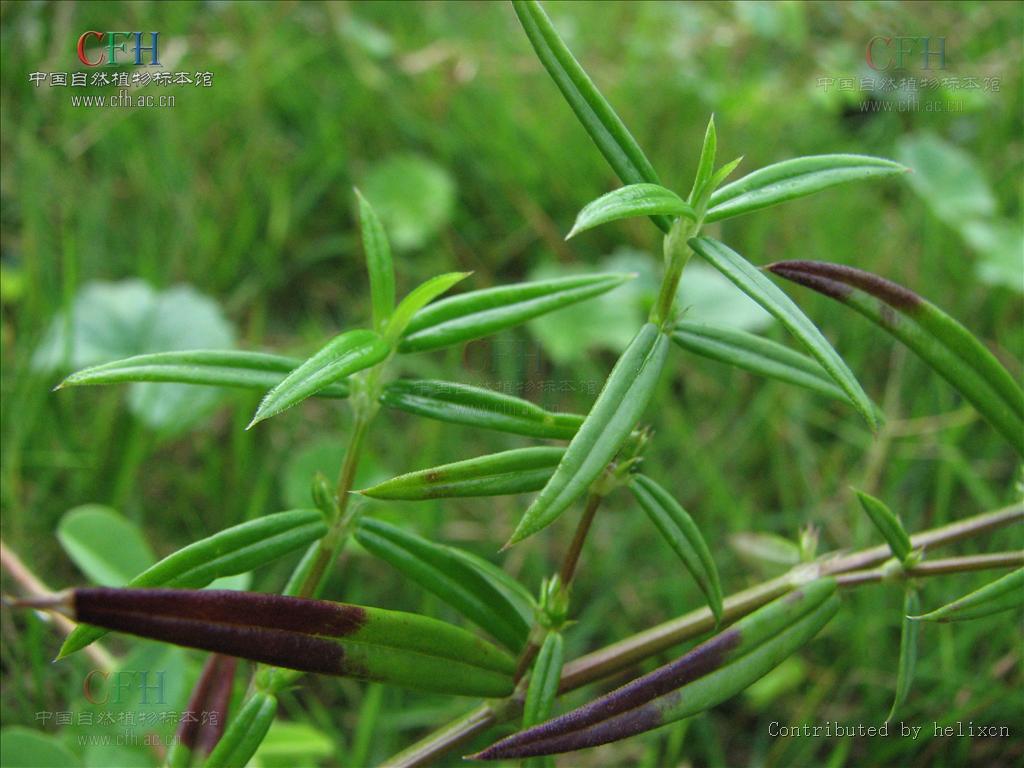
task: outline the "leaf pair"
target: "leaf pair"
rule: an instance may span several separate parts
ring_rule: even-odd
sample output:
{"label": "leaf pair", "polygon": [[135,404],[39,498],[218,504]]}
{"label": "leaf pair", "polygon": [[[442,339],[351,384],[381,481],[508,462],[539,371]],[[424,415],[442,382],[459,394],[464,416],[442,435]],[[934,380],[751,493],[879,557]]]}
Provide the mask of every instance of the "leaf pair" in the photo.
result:
{"label": "leaf pair", "polygon": [[736,694],[770,671],[814,636],[835,614],[839,605],[835,580],[830,578],[814,581],[764,606],[729,628],[696,647],[678,660],[661,667],[582,707],[502,740],[473,757],[486,760],[519,758],[562,753],[620,740],[696,714],[718,704]]}
{"label": "leaf pair", "polygon": [[963,395],[1010,443],[1018,452],[1024,455],[1024,391],[989,351],[963,326],[936,306],[905,288],[871,273],[842,265],[813,261],[783,261],[766,267],[773,273],[835,299],[859,312],[909,347]]}
{"label": "leaf pair", "polygon": [[84,588],[69,591],[65,609],[76,621],[179,645],[240,657],[287,669],[371,680],[455,695],[498,697],[512,693],[515,662],[511,656],[460,628],[417,614],[315,600],[249,592],[204,590]]}

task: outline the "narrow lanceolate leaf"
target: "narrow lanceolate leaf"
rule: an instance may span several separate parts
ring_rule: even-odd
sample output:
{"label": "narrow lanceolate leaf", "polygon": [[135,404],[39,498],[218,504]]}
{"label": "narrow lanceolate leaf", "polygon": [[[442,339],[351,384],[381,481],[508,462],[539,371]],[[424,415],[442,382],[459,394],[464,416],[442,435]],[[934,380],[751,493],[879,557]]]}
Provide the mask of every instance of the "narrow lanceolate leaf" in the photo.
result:
{"label": "narrow lanceolate leaf", "polygon": [[371,498],[391,500],[419,500],[452,497],[471,497],[504,495],[522,493],[538,490],[549,481],[565,451],[562,447],[531,447],[491,454],[401,475],[358,492]]}
{"label": "narrow lanceolate leaf", "polygon": [[780,276],[803,285],[846,304],[878,325],[910,348],[963,395],[1020,453],[1024,455],[1024,390],[986,348],[963,326],[936,306],[909,290],[874,274],[842,265],[812,261],[785,261],[770,265],[766,268]]}
{"label": "narrow lanceolate leaf", "polygon": [[[226,529],[212,536],[194,543],[170,555],[144,571],[127,584],[131,587],[150,587],[165,586],[201,588],[218,578],[245,573],[319,539],[326,534],[327,528],[320,510],[307,509],[276,513]],[[58,658],[62,658],[84,647],[104,635],[106,631],[93,627],[79,626],[69,635],[61,648]]]}
{"label": "narrow lanceolate leaf", "polygon": [[769,672],[813,637],[835,614],[839,603],[834,579],[820,579],[770,603],[696,647],[676,661],[661,667],[584,706],[498,742],[473,758],[486,760],[519,758],[561,753],[599,745],[638,734],[704,711],[733,696]]}
{"label": "narrow lanceolate leaf", "polygon": [[814,359],[778,343],[752,333],[726,327],[714,326],[688,321],[677,322],[671,338],[680,347],[690,352],[770,378],[799,386],[830,398],[845,401],[848,397],[828,376],[823,369]]}
{"label": "narrow lanceolate leaf", "polygon": [[936,610],[920,616],[912,616],[914,620],[934,621],[942,623],[976,619],[1000,612],[1019,608],[1024,605],[1024,569],[1018,569]]}
{"label": "narrow lanceolate leaf", "polygon": [[792,301],[754,266],[723,243],[707,237],[700,237],[689,240],[691,247],[727,278],[781,322],[801,343],[846,395],[848,400],[864,418],[873,430],[877,427],[874,406],[846,364],[817,328]]}
{"label": "narrow lanceolate leaf", "polygon": [[436,420],[538,438],[570,440],[584,420],[581,415],[548,411],[529,401],[487,389],[453,382],[426,380],[397,380],[386,385],[380,399],[382,404],[395,409]]}
{"label": "narrow lanceolate leaf", "polygon": [[405,329],[405,335],[399,345],[399,351],[405,353],[436,349],[483,337],[523,323],[531,319],[605,293],[632,279],[635,275],[609,273],[566,277],[501,286],[469,292],[441,300],[417,312]]}
{"label": "narrow lanceolate leaf", "polygon": [[891,721],[908,696],[912,683],[915,671],[917,654],[917,643],[920,626],[918,622],[909,618],[917,613],[919,609],[919,602],[916,587],[908,585],[904,599],[900,646],[895,697],[890,711],[885,722]]}
{"label": "narrow lanceolate leaf", "polygon": [[380,332],[390,317],[395,305],[395,278],[391,251],[385,230],[378,216],[364,196],[356,189],[363,246],[368,270],[371,293],[373,327]]}
{"label": "narrow lanceolate leaf", "polygon": [[525,700],[522,721],[523,728],[529,728],[542,722],[550,717],[558,691],[564,659],[564,644],[561,632],[549,631],[546,636],[533,667]]}
{"label": "narrow lanceolate leaf", "polygon": [[707,190],[714,171],[714,166],[717,150],[717,137],[713,114],[708,123],[700,157],[692,188],[688,199],[690,204],[695,208],[699,207],[702,198],[707,194]]}
{"label": "narrow lanceolate leaf", "polygon": [[279,595],[223,590],[131,589],[87,588],[69,591],[65,610],[77,621],[156,640],[244,658],[287,669],[371,680],[455,695],[498,697],[512,693],[515,661],[509,654],[455,626],[417,614]]}
{"label": "narrow lanceolate leaf", "polygon": [[666,358],[669,344],[668,337],[660,332],[653,323],[647,323],[638,332],[613,369],[586,419],[566,450],[553,476],[527,510],[507,545],[514,544],[550,524],[576,500],[584,494],[614,457],[641,417],[654,391]]}
{"label": "narrow lanceolate leaf", "polygon": [[[539,3],[534,0],[513,0],[512,5],[539,59],[590,136],[623,183],[630,184],[645,182],[658,184],[659,180],[651,164],[629,131],[563,42]],[[663,232],[668,232],[672,222],[665,217],[659,215],[651,218]]]}
{"label": "narrow lanceolate leaf", "polygon": [[710,552],[697,526],[690,516],[667,491],[650,478],[642,475],[636,475],[628,486],[643,509],[695,580],[707,599],[717,623],[722,619],[722,596],[717,569]]}
{"label": "narrow lanceolate leaf", "polygon": [[274,719],[277,708],[277,698],[268,693],[257,690],[248,700],[231,723],[211,755],[203,764],[204,768],[233,768],[246,765],[264,739]]}
{"label": "narrow lanceolate leaf", "polygon": [[247,428],[278,414],[312,396],[333,383],[363,369],[368,368],[384,360],[389,354],[389,346],[382,336],[372,331],[359,329],[347,332],[339,335],[295,369],[282,381],[266,394]]}
{"label": "narrow lanceolate leaf", "polygon": [[455,272],[439,275],[425,281],[403,298],[396,308],[385,330],[385,337],[390,345],[395,345],[407,330],[411,322],[417,314],[438,297],[471,274],[470,272]]}
{"label": "narrow lanceolate leaf", "polygon": [[[266,390],[278,384],[301,363],[299,359],[263,353],[227,350],[189,350],[140,355],[87,368],[72,374],[58,385],[58,389],[71,386],[98,385],[131,382],[163,382]],[[349,396],[346,382],[338,381],[319,391],[317,397],[343,398]]]}
{"label": "narrow lanceolate leaf", "polygon": [[530,627],[529,620],[495,582],[491,575],[453,548],[437,544],[378,520],[363,518],[359,523],[355,538],[366,550],[390,564],[406,576],[410,581],[431,592],[514,651],[518,651],[525,643]]}
{"label": "narrow lanceolate leaf", "polygon": [[860,491],[855,491],[862,507],[880,533],[886,541],[897,560],[904,563],[911,553],[913,549],[909,536],[898,517],[884,502],[870,495]]}
{"label": "narrow lanceolate leaf", "polygon": [[673,218],[681,216],[696,221],[696,214],[691,206],[672,191],[657,184],[640,183],[625,186],[603,195],[585,206],[577,216],[575,223],[566,238],[567,240],[579,233],[609,222],[621,219],[659,214],[669,216]]}
{"label": "narrow lanceolate leaf", "polygon": [[705,220],[711,222],[747,213],[810,194],[846,182],[903,173],[909,171],[906,167],[889,160],[868,156],[844,154],[831,154],[792,159],[767,166],[715,191],[710,198],[710,205]]}

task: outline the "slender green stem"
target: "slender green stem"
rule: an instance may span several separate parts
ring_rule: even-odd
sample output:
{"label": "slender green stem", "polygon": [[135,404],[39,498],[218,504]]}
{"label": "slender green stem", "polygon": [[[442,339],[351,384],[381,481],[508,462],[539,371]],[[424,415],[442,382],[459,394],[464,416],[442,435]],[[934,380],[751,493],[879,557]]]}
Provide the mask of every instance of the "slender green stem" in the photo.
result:
{"label": "slender green stem", "polygon": [[[709,608],[703,607],[575,660],[563,668],[560,692],[564,693],[616,673],[678,644],[701,635],[714,629],[714,619]],[[728,597],[724,602],[724,623],[732,622],[816,576],[842,574],[876,565],[892,557],[888,547],[884,545],[843,556],[823,556],[813,563],[798,566],[791,572]],[[410,768],[427,765],[495,724],[515,717],[522,709],[521,693],[503,701],[484,704],[397,754],[383,764],[387,768]],[[969,538],[1024,520],[1024,504],[1016,504],[911,536],[915,548],[932,548]],[[947,568],[950,560],[931,562],[942,564]]]}
{"label": "slender green stem", "polygon": [[693,253],[687,242],[700,226],[680,217],[674,223],[671,230],[664,238],[664,251],[666,271],[661,284],[658,298],[650,314],[649,320],[662,329],[672,321],[674,304],[683,270]]}
{"label": "slender green stem", "polygon": [[574,536],[564,557],[560,572],[560,579],[564,589],[568,589],[572,583],[585,540],[589,532],[597,510],[604,497],[593,492],[588,498],[583,514],[577,526]]}
{"label": "slender green stem", "polygon": [[[1024,566],[1024,551],[1015,551],[942,559],[922,562],[903,571],[905,577],[925,577],[981,570]],[[892,578],[891,571],[884,567],[855,571],[837,575],[837,582],[842,587],[858,586],[862,584],[880,582]]]}

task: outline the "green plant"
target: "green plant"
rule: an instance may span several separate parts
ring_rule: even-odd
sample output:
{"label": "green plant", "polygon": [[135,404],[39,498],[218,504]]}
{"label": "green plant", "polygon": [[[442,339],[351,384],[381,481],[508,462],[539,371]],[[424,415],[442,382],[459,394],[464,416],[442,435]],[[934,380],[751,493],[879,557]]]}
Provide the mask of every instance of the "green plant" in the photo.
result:
{"label": "green plant", "polygon": [[[645,155],[558,38],[538,5],[516,2],[516,11],[541,60],[626,186],[584,208],[570,234],[629,216],[649,216],[664,233],[664,275],[657,301],[587,415],[549,413],[528,402],[457,383],[386,380],[393,357],[465,342],[613,289],[628,276],[598,275],[476,291],[433,302],[467,275],[455,272],[429,280],[396,305],[392,263],[386,234],[368,202],[358,199],[374,309],[369,328],[343,333],[301,364],[258,353],[197,351],[148,355],[91,368],[70,376],[63,385],[157,381],[271,388],[252,421],[268,419],[312,396],[348,397],[354,422],[336,488],[314,481],[315,510],[289,511],[280,530],[223,531],[143,572],[132,586],[199,587],[217,577],[243,572],[314,541],[281,598],[265,598],[266,614],[255,611],[251,594],[166,592],[164,613],[133,591],[103,593],[104,610],[97,611],[96,595],[83,589],[54,605],[88,623],[270,662],[254,676],[254,692],[210,756],[210,764],[242,765],[270,727],[278,695],[295,677],[277,668],[340,673],[396,684],[438,686],[447,693],[501,698],[393,762],[419,763],[525,706],[524,733],[504,745],[532,745],[527,751],[486,751],[481,757],[530,755],[597,742],[591,733],[555,730],[574,717],[541,724],[550,711],[560,675],[566,689],[607,675],[674,644],[740,619],[662,673],[635,681],[644,700],[614,694],[583,709],[618,716],[633,711],[651,728],[715,704],[753,682],[817,633],[836,610],[836,587],[1021,563],[1021,554],[921,562],[913,545],[941,543],[1021,519],[1020,507],[968,520],[959,528],[911,537],[874,501],[866,504],[896,559],[872,570],[886,555],[872,553],[814,562],[731,599],[723,598],[709,550],[688,513],[640,469],[650,433],[639,425],[675,341],[679,346],[849,402],[873,428],[880,415],[840,356],[791,300],[754,267],[724,244],[702,235],[702,225],[779,203],[846,181],[902,173],[902,166],[875,158],[841,155],[804,158],[771,166],[722,187],[735,162],[714,170],[717,138],[710,122],[694,183],[686,200],[661,186]],[[403,475],[360,492],[381,499],[441,498],[541,490],[508,544],[525,540],[585,498],[583,516],[559,572],[536,601],[489,564],[361,515],[353,485],[364,442],[381,404],[427,417],[541,439],[569,440],[568,448],[523,448]],[[560,644],[571,604],[570,591],[589,526],[604,500],[623,487],[630,488],[707,597],[709,609],[667,629],[631,638],[588,661],[562,666]],[[780,263],[770,270],[824,291],[878,320],[947,378],[1021,452],[1022,397],[1019,388],[984,348],[935,308],[877,278],[818,264]],[[308,600],[320,594],[326,571],[350,535],[484,629],[519,658],[430,619]],[[678,316],[676,294],[687,263],[695,252],[776,317],[806,349],[807,355],[737,332],[695,327]],[[339,638],[363,621],[359,643],[370,647],[358,667],[326,668],[338,644],[322,642],[335,615],[347,617]],[[418,668],[413,653],[428,656],[439,648],[456,649],[471,669],[449,679],[438,673],[453,657]],[[897,703],[909,687],[913,638],[901,653]],[[604,740],[636,733],[593,718],[584,724]],[[283,655],[265,655],[272,637],[291,644]],[[85,629],[68,639],[64,654],[82,647]],[[794,610],[809,593],[820,599],[802,612]],[[282,615],[298,617],[302,627],[275,624]],[[687,707],[675,707],[685,684]],[[546,738],[569,736],[553,747]]]}

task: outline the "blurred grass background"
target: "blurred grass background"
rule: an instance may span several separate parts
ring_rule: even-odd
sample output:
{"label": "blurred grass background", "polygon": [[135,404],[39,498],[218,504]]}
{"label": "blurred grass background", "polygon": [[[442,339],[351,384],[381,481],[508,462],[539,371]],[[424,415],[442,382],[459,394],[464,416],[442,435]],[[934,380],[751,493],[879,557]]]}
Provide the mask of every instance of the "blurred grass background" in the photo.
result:
{"label": "blurred grass background", "polygon": [[[2,521],[4,541],[54,588],[83,582],[53,535],[62,514],[81,503],[108,504],[142,527],[158,555],[242,520],[304,503],[312,471],[335,472],[346,427],[344,408],[314,401],[245,433],[258,395],[230,393],[192,425],[150,426],[119,387],[50,393],[61,371],[41,369],[37,351],[86,283],[139,278],[159,292],[185,283],[219,303],[238,347],[308,355],[328,336],[366,321],[370,306],[350,189],[359,184],[386,213],[396,242],[400,292],[439,271],[474,270],[467,289],[494,285],[549,271],[605,268],[660,252],[658,232],[641,219],[602,228],[565,244],[562,238],[582,205],[619,184],[537,62],[509,6],[498,3],[7,3],[0,10],[2,329]],[[784,258],[819,258],[873,270],[916,289],[968,324],[1019,378],[1024,351],[1021,292],[1022,58],[1024,10],[1016,3],[550,3],[556,26],[643,146],[668,187],[688,191],[708,115],[716,114],[721,161],[743,154],[741,173],[800,153],[855,152],[891,157],[925,145],[935,164],[923,190],[901,180],[845,187],[709,228],[756,264]],[[757,530],[792,537],[807,523],[820,529],[823,549],[878,543],[847,488],[852,484],[883,497],[913,531],[1000,506],[1014,499],[1015,457],[946,384],[858,317],[807,293],[792,293],[841,351],[890,421],[874,440],[848,408],[677,351],[649,418],[657,430],[648,465],[700,522],[731,593],[764,577],[727,546],[731,535]],[[899,591],[872,587],[856,591],[829,630],[768,683],[687,724],[559,761],[559,765],[1012,765],[1021,760],[1022,674],[1019,622],[1004,618],[922,631],[918,678],[901,719],[925,727],[920,739],[775,739],[767,723],[881,722],[891,702],[898,644]],[[649,298],[641,293],[631,305],[620,299],[547,328],[520,329],[459,349],[402,358],[403,374],[489,384],[560,409],[585,411]],[[701,605],[696,591],[631,499],[619,495],[601,512],[584,555],[568,649],[577,655]],[[326,678],[309,679],[284,699],[283,719],[314,726],[332,752],[319,765],[351,765],[355,755],[380,760],[472,704]],[[32,86],[32,71],[81,71],[73,48],[82,30],[157,30],[166,70],[213,72],[213,87],[180,89],[175,107],[112,111],[71,106],[68,89]],[[80,686],[90,664],[81,657],[50,666],[60,639],[35,617],[3,613],[3,721],[56,733],[86,765],[112,765],[110,747],[83,748],[74,739],[85,729],[38,722],[36,712],[87,709]],[[868,76],[863,49],[874,34],[946,37],[946,76],[999,79],[999,90],[938,88],[932,97],[959,110],[863,112],[864,103],[899,105],[902,93],[825,90],[818,79]],[[363,470],[366,480],[522,444],[522,440],[383,412]],[[524,498],[371,507],[370,512],[492,558],[517,520]],[[330,597],[452,617],[435,601],[353,546],[331,578]],[[503,565],[532,589],[555,566],[576,513],[504,556]],[[959,721],[1012,726],[1010,739],[931,739],[932,725]],[[925,605],[936,605],[983,582],[985,575],[936,580],[924,588]],[[990,242],[1010,252],[1010,280],[983,279]],[[1021,533],[1007,530],[959,547],[964,553],[1020,546]],[[942,203],[978,210],[990,229],[967,232]],[[255,573],[254,589],[280,590],[291,561]],[[186,693],[200,655],[186,654],[174,689]],[[152,751],[125,747],[116,760],[149,765]],[[112,650],[145,653],[146,644],[107,639]],[[186,335],[195,318],[183,312],[167,322]],[[967,165],[941,189],[929,181]],[[915,60],[903,76],[922,76]]]}

